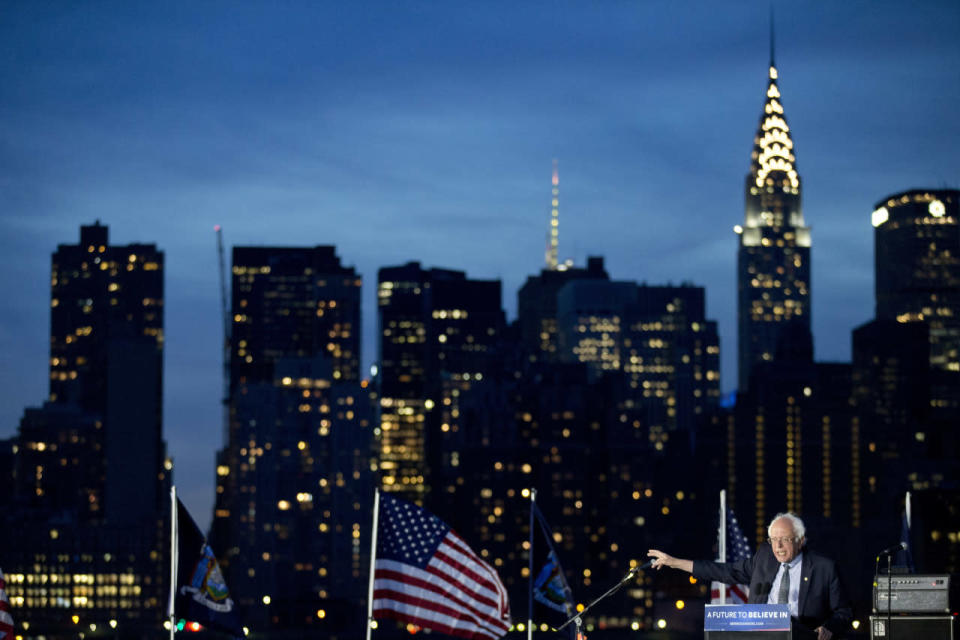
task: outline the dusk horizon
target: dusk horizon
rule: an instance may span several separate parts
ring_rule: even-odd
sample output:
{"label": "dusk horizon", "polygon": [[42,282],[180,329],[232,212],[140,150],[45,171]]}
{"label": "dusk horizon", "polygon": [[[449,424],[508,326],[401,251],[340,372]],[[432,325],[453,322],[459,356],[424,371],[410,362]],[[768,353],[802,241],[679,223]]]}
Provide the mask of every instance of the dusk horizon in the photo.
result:
{"label": "dusk horizon", "polygon": [[[655,284],[690,282],[707,290],[707,318],[719,322],[722,392],[736,389],[736,233],[744,217],[743,185],[765,89],[769,57],[769,14],[750,3],[697,4],[697,11],[661,3],[594,8],[576,4],[409,6],[344,7],[295,5],[284,11],[214,4],[195,11],[144,6],[52,9],[26,3],[14,5],[0,21],[10,52],[0,63],[7,81],[0,127],[6,172],[2,246],[13,267],[3,286],[0,333],[7,352],[0,378],[5,399],[0,437],[13,437],[25,408],[41,406],[48,394],[50,257],[59,245],[77,243],[80,225],[108,225],[111,244],[150,243],[166,255],[164,432],[181,496],[205,530],[212,516],[216,452],[224,445],[221,406],[223,383],[220,289],[214,225],[222,225],[227,252],[234,246],[334,246],[342,262],[363,276],[363,375],[376,363],[376,270],[413,262],[503,282],[503,310],[515,320],[519,286],[542,270],[550,215],[551,162],[559,164],[559,258],[583,267],[588,256],[603,256],[611,280]],[[776,61],[804,189],[804,214],[812,229],[812,309],[815,358],[849,363],[851,331],[874,318],[872,207],[889,195],[917,188],[958,187],[957,120],[960,8],[950,1],[910,7],[880,2],[827,7],[814,3],[775,3]]]}

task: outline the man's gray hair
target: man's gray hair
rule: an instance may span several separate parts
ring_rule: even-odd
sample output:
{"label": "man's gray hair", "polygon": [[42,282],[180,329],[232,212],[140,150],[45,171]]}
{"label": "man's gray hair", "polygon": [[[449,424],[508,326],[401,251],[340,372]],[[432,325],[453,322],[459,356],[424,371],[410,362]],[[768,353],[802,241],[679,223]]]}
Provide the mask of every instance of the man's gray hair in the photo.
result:
{"label": "man's gray hair", "polygon": [[805,526],[802,520],[796,514],[789,512],[783,512],[775,515],[768,526],[768,537],[772,537],[772,529],[773,525],[777,520],[784,519],[790,522],[795,536],[798,540],[802,540],[805,536]]}

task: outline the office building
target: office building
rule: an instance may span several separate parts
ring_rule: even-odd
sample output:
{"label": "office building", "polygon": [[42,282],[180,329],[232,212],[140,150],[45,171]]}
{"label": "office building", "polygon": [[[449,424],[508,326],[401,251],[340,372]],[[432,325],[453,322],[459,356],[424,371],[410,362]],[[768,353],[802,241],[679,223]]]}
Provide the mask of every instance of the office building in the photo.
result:
{"label": "office building", "polygon": [[933,383],[941,387],[935,393],[935,399],[944,407],[960,411],[960,391],[947,388],[956,384],[960,388],[960,191],[953,189],[908,191],[891,195],[876,204],[872,216],[875,244],[875,271],[876,319],[903,323],[924,322],[929,327],[930,365],[939,379]]}
{"label": "office building", "polygon": [[759,363],[772,361],[786,324],[796,323],[809,331],[811,321],[810,294],[810,259],[811,235],[803,216],[801,179],[798,172],[791,131],[787,123],[778,83],[779,77],[772,51],[765,97],[751,155],[751,162],[745,185],[745,220],[734,228],[739,237],[737,269],[738,307],[738,390],[746,391],[753,368]]}
{"label": "office building", "polygon": [[372,427],[366,382],[359,379],[361,278],[352,267],[343,267],[332,246],[309,247],[234,247],[232,257],[229,413],[227,441],[218,458],[213,545],[223,557],[228,582],[247,624],[254,628],[293,629],[318,628],[335,635],[362,615],[356,603],[364,596],[363,578],[369,553],[369,520],[372,507],[371,443]]}
{"label": "office building", "polygon": [[82,227],[79,245],[60,245],[52,260],[51,297],[50,402],[74,405],[102,420],[101,442],[104,464],[104,495],[90,498],[108,522],[131,523],[153,518],[166,497],[158,480],[165,454],[162,438],[163,271],[163,254],[153,245],[135,244],[113,247],[108,244],[108,227],[98,224]]}
{"label": "office building", "polygon": [[859,467],[857,434],[850,405],[851,367],[846,364],[813,362],[812,337],[797,324],[785,332],[780,349],[770,362],[757,365],[755,379],[748,391],[738,395],[728,453],[730,469],[749,471],[737,473],[732,495],[734,507],[745,533],[754,545],[766,541],[766,527],[773,515],[784,510],[796,513],[820,530],[853,525],[856,514],[855,504]]}
{"label": "office building", "polygon": [[704,289],[687,284],[679,286],[648,286],[634,283],[592,280],[572,280],[559,289],[557,296],[557,327],[559,358],[564,362],[585,364],[592,380],[608,375],[623,386],[618,407],[646,438],[665,440],[666,433],[678,430],[691,432],[697,423],[719,400],[719,344],[716,322],[706,319]]}
{"label": "office building", "polygon": [[167,532],[171,462],[166,459],[162,431],[162,367],[163,355],[164,255],[152,244],[109,245],[108,228],[98,222],[80,229],[80,244],[60,245],[51,260],[50,387],[48,401],[42,407],[25,409],[14,448],[14,477],[2,543],[9,596],[22,629],[53,636],[78,626],[114,625],[122,637],[144,637],[159,631],[167,581]]}
{"label": "office building", "polygon": [[565,264],[563,269],[545,269],[535,276],[529,276],[518,292],[518,322],[520,337],[520,346],[528,361],[554,363],[561,361],[558,342],[557,311],[557,294],[566,283],[578,280],[605,281],[610,279],[604,267],[604,258],[590,256],[584,268]]}
{"label": "office building", "polygon": [[642,408],[646,437],[653,443],[663,441],[665,433],[677,431],[692,433],[720,401],[720,372],[719,339],[716,322],[706,317],[705,288],[684,284],[680,286],[637,286],[636,302],[628,308],[623,360],[622,365],[626,381],[634,397],[633,408]]}
{"label": "office building", "polygon": [[852,400],[861,447],[861,498],[863,526],[876,528],[890,525],[890,501],[902,499],[905,492],[949,488],[959,469],[960,441],[956,428],[960,405],[960,210],[957,190],[914,189],[888,196],[874,205],[871,221],[874,228],[876,319],[857,328],[853,335],[854,386]]}
{"label": "office building", "polygon": [[378,275],[380,436],[380,472],[383,489],[422,504],[428,493],[446,482],[438,475],[443,468],[454,473],[459,463],[460,450],[467,436],[460,405],[469,396],[483,389],[494,372],[499,370],[499,347],[504,327],[500,281],[469,280],[463,272],[441,269],[423,269],[419,263],[412,262],[402,266],[381,268]]}

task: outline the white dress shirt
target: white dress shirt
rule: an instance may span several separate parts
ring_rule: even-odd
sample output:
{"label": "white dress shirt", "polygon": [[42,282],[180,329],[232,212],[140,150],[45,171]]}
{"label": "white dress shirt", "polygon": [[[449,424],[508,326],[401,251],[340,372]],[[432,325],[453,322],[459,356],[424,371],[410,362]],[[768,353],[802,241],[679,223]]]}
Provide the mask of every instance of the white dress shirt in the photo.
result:
{"label": "white dress shirt", "polygon": [[[799,590],[801,581],[801,572],[802,552],[787,564],[790,574],[790,586],[788,596],[788,604],[791,616],[799,618],[798,609]],[[782,564],[773,582],[768,597],[767,604],[777,604],[777,597],[784,572],[784,568]]]}

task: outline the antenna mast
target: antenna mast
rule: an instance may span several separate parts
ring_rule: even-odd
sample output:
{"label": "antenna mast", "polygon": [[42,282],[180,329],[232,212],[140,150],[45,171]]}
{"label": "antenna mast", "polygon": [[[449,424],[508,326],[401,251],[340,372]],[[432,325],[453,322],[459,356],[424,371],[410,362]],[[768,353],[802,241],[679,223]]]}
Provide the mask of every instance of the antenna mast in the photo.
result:
{"label": "antenna mast", "polygon": [[551,214],[548,245],[546,253],[546,265],[549,270],[558,270],[558,245],[559,223],[559,192],[558,161],[553,159],[552,184]]}

